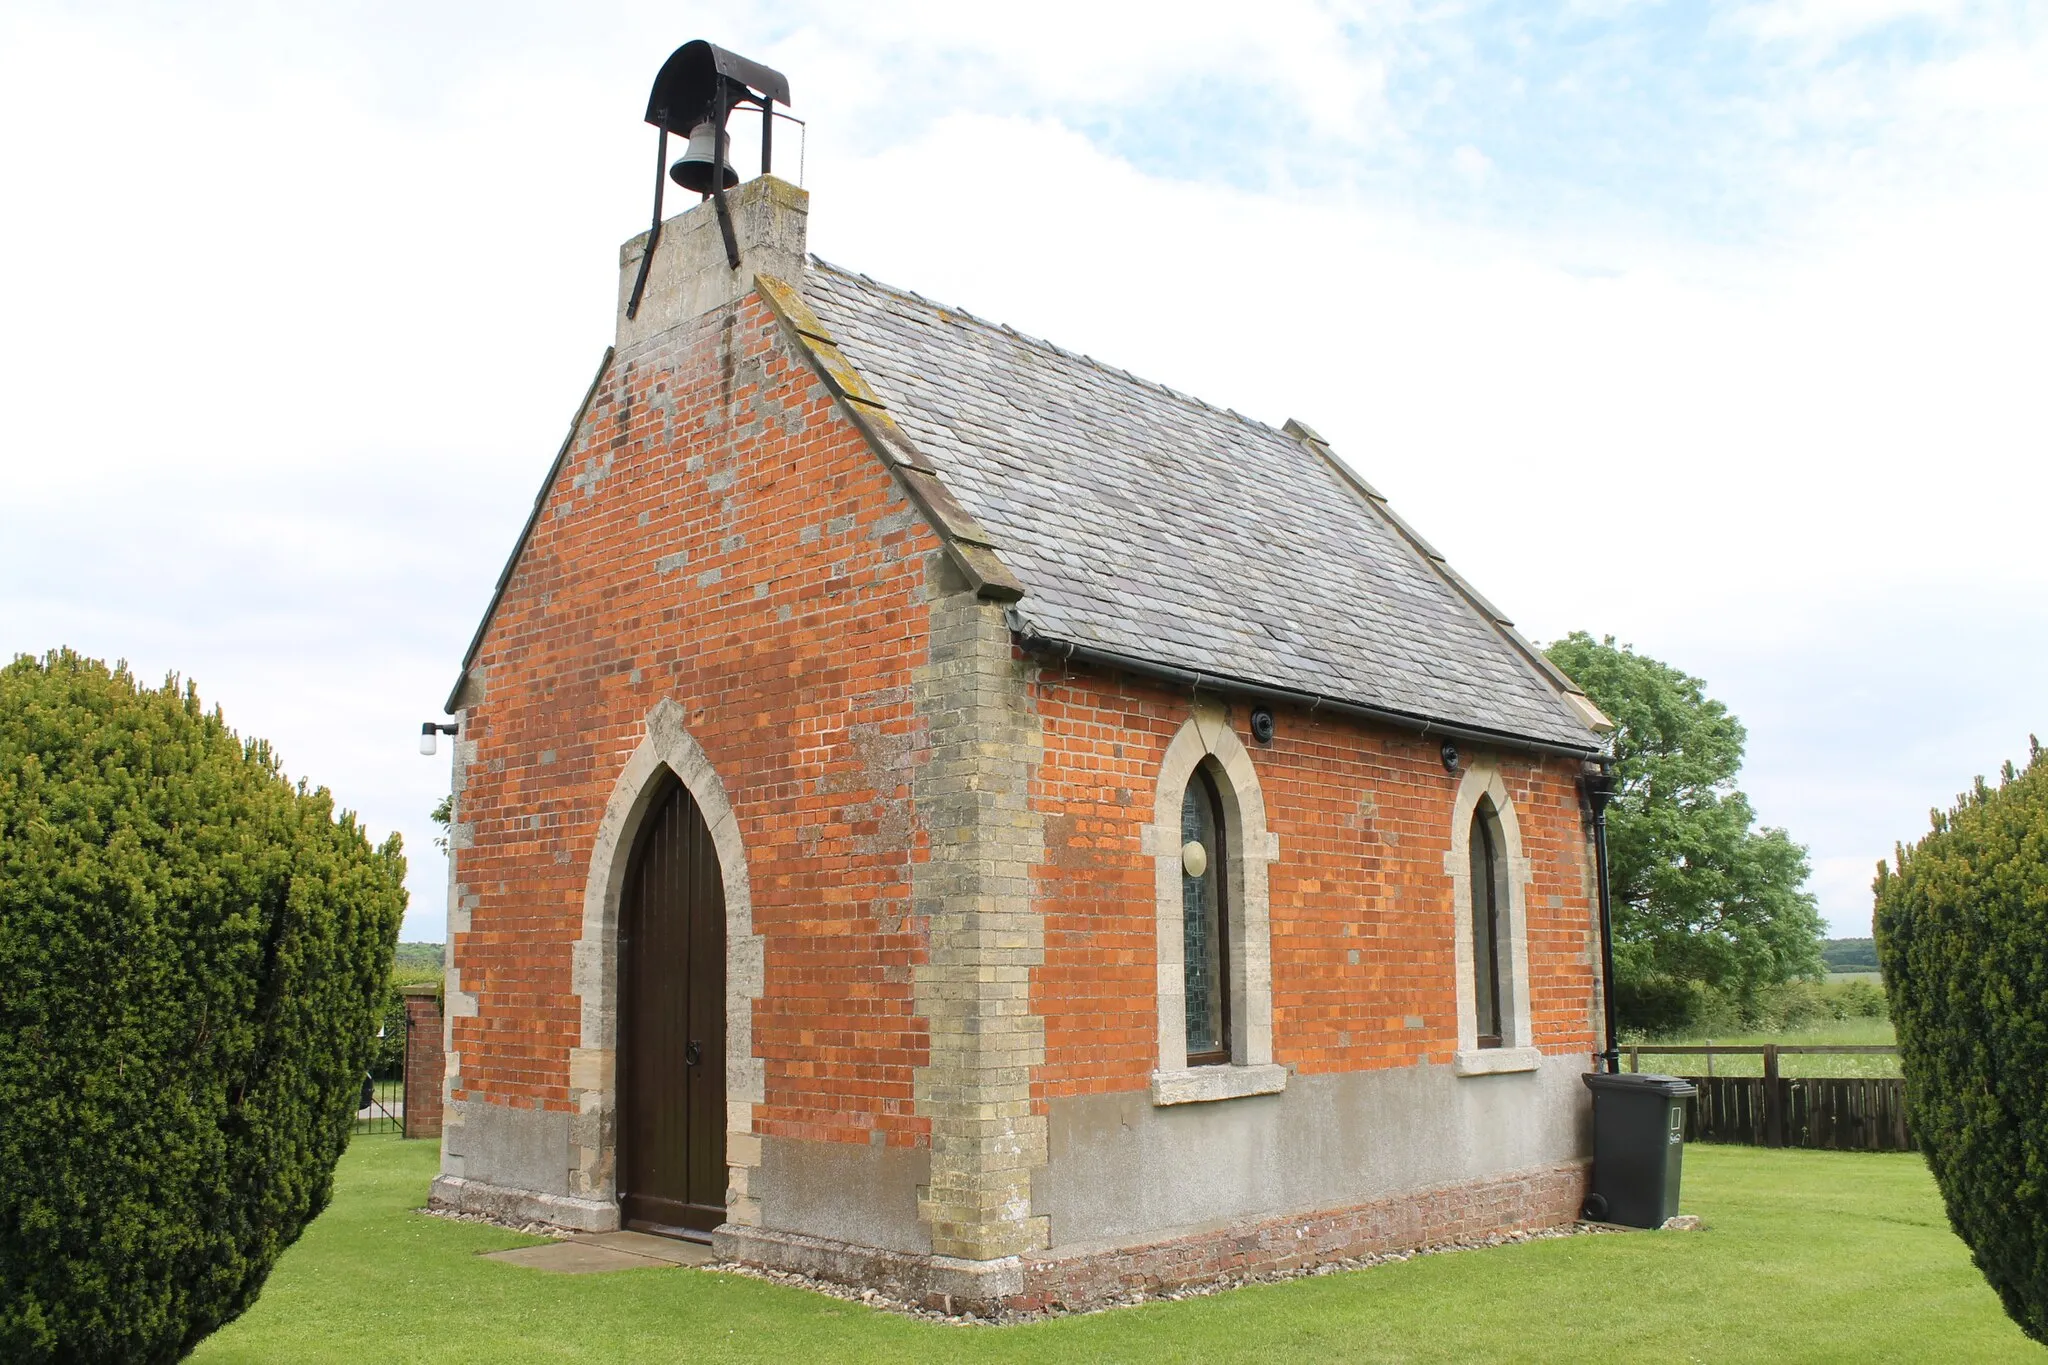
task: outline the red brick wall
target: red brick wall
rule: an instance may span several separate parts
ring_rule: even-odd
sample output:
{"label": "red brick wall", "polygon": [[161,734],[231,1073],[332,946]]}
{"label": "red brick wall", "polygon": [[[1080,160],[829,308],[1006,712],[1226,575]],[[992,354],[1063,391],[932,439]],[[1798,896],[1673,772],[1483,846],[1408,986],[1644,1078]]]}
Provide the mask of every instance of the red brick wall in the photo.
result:
{"label": "red brick wall", "polygon": [[[923,957],[909,902],[910,868],[926,851],[908,796],[927,743],[911,705],[912,672],[928,657],[924,559],[938,543],[756,299],[726,322],[712,317],[616,363],[595,397],[482,644],[464,739],[476,743],[457,816],[473,830],[456,875],[474,905],[452,952],[479,1013],[453,1021],[461,1071],[454,1098],[567,1110],[569,1049],[580,1043],[581,1009],[569,977],[595,828],[650,708],[671,696],[724,782],[750,856],[754,928],[766,941],[767,989],[754,1023],[767,1082],[756,1130],[768,1136],[921,1144],[929,1126],[912,1112],[911,1072],[928,1061],[925,1023],[912,1014],[912,971]],[[1251,744],[1241,702],[1231,714],[1256,763],[1283,858],[1270,869],[1275,1060],[1308,1072],[1448,1062],[1457,1038],[1451,881],[1442,869],[1457,781],[1443,771],[1435,745],[1390,729],[1281,709],[1272,746]],[[1047,671],[1033,690],[1046,744],[1032,799],[1047,819],[1045,864],[1033,872],[1047,931],[1034,997],[1047,1029],[1036,1097],[1142,1089],[1157,1061],[1152,866],[1138,849],[1164,748],[1188,712],[1186,696],[1139,682]],[[1536,878],[1528,897],[1534,1040],[1548,1052],[1590,1051],[1590,926],[1573,764],[1498,752]]]}
{"label": "red brick wall", "polygon": [[461,1072],[453,1098],[567,1110],[569,1048],[580,1043],[580,1007],[569,976],[595,829],[650,709],[665,696],[687,706],[689,727],[723,780],[750,856],[754,930],[765,937],[767,990],[754,1024],[767,1082],[756,1131],[784,1136],[916,1144],[926,1125],[912,1114],[910,1071],[925,1062],[926,1033],[910,1012],[911,972],[920,955],[909,921],[909,866],[924,840],[908,823],[910,781],[923,742],[910,710],[911,669],[927,656],[923,558],[938,544],[809,369],[788,352],[770,312],[751,298],[730,319],[708,318],[614,364],[595,397],[482,643],[464,738],[476,742],[457,814],[474,832],[457,859],[457,880],[475,904],[451,948],[478,1015],[453,1021]]}
{"label": "red brick wall", "polygon": [[[1269,868],[1275,1060],[1306,1073],[1450,1062],[1458,1037],[1452,880],[1444,870],[1459,779],[1444,771],[1436,742],[1341,717],[1277,708],[1275,740],[1265,747],[1250,739],[1246,705],[1233,703],[1230,717],[1260,776],[1269,827],[1280,838],[1281,858]],[[1046,958],[1035,979],[1034,998],[1046,1021],[1046,1060],[1038,1075],[1037,1098],[1143,1089],[1157,1062],[1154,870],[1140,846],[1140,828],[1152,818],[1158,767],[1169,742],[1189,713],[1187,696],[1140,681],[1046,669],[1036,687],[1046,746],[1033,800],[1047,816],[1046,861],[1034,874],[1046,919]],[[1585,889],[1586,846],[1575,785],[1576,763],[1466,746],[1468,759],[1495,759],[1511,795],[1534,880],[1527,893],[1533,1041],[1546,1052],[1591,1051],[1592,921]]]}
{"label": "red brick wall", "polygon": [[443,1089],[445,1077],[442,1012],[433,987],[404,991],[406,1014],[405,1062],[402,1134],[408,1138],[436,1138],[441,1135],[443,1116]]}

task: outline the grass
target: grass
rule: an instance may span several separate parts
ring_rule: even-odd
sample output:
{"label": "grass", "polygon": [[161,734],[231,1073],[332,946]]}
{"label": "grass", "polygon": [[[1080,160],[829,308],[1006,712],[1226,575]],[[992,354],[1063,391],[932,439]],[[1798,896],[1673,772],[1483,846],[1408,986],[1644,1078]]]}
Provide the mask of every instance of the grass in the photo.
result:
{"label": "grass", "polygon": [[359,1117],[355,1120],[352,1131],[358,1135],[388,1133],[395,1130],[397,1122],[393,1115],[401,1111],[404,1094],[404,1083],[402,1077],[385,1077],[373,1079],[373,1099],[376,1104],[382,1106],[381,1110],[373,1110],[370,1118]]}
{"label": "grass", "polygon": [[[1756,1033],[1715,1033],[1710,1036],[1658,1039],[1658,1045],[1705,1044],[1728,1046],[1844,1044],[1894,1046],[1897,1040],[1891,1020],[1858,1018],[1827,1023],[1807,1030],[1784,1030]],[[1847,1076],[1896,1077],[1901,1074],[1896,1056],[1870,1055],[1789,1054],[1780,1056],[1781,1076]],[[1705,1054],[1649,1054],[1640,1059],[1641,1070],[1691,1076],[1708,1074]],[[1762,1076],[1762,1056],[1714,1056],[1711,1068],[1716,1076]]]}
{"label": "grass", "polygon": [[344,1156],[333,1205],[283,1257],[256,1307],[200,1347],[197,1362],[350,1361],[1076,1361],[1367,1360],[1376,1362],[1701,1361],[2048,1361],[2007,1319],[1947,1225],[1926,1168],[1917,1157],[1704,1147],[1687,1150],[1684,1207],[1708,1220],[1707,1231],[1583,1237],[1427,1257],[1375,1269],[1238,1290],[1208,1298],[1002,1328],[952,1327],[904,1319],[815,1294],[735,1276],[670,1269],[563,1277],[478,1258],[478,1253],[533,1241],[484,1225],[454,1223],[414,1214],[437,1162],[436,1144],[366,1137]]}

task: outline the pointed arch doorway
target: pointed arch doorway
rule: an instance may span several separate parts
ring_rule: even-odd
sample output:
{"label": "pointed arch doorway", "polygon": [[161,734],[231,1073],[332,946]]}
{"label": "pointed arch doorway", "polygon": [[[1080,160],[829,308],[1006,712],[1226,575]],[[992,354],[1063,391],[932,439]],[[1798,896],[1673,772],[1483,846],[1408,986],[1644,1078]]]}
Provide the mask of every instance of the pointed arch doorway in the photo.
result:
{"label": "pointed arch doorway", "polygon": [[726,1218],[726,905],[719,863],[709,828],[689,790],[670,773],[654,799],[628,869],[619,922],[618,1190],[622,1224],[645,1231],[704,1239]]}

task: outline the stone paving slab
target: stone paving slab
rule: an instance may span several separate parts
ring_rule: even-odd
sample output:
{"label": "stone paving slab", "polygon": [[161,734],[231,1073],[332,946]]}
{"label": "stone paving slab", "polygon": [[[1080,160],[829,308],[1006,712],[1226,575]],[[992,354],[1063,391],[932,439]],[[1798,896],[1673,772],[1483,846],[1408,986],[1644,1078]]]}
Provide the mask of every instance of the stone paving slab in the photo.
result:
{"label": "stone paving slab", "polygon": [[620,1230],[604,1233],[579,1235],[572,1240],[582,1245],[599,1247],[678,1265],[701,1266],[713,1263],[717,1259],[709,1245],[629,1230]]}
{"label": "stone paving slab", "polygon": [[579,1241],[561,1241],[547,1244],[484,1254],[486,1258],[554,1273],[584,1274],[633,1269],[670,1267],[675,1262]]}

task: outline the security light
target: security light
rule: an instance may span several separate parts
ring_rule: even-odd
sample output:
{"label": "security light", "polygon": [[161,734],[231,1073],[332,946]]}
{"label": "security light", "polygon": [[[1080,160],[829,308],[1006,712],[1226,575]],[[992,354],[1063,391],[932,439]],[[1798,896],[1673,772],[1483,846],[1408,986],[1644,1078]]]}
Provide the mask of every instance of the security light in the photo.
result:
{"label": "security light", "polygon": [[422,724],[419,750],[422,755],[433,756],[437,750],[437,736],[442,733],[454,738],[459,732],[459,724],[438,724],[430,721]]}

